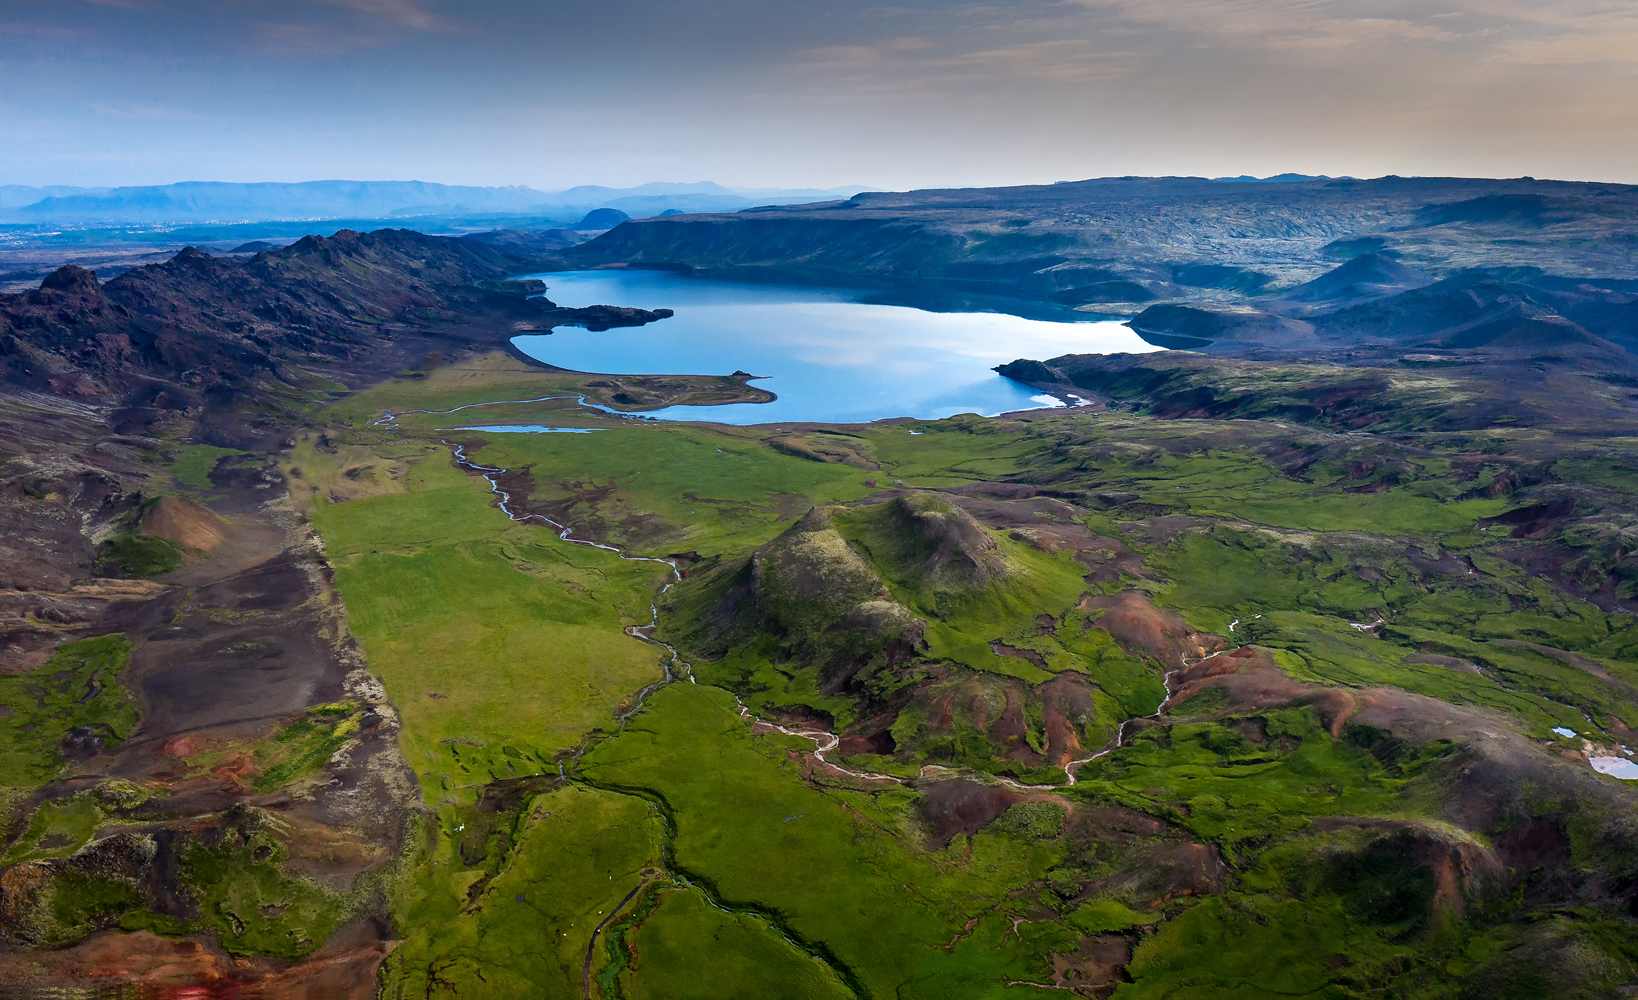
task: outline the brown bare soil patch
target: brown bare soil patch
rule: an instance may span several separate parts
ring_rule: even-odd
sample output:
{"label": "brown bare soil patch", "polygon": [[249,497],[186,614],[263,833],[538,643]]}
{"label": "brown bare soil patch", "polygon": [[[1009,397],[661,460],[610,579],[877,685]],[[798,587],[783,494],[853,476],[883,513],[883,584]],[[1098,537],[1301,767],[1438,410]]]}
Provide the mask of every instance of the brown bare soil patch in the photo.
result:
{"label": "brown bare soil patch", "polygon": [[1218,890],[1228,870],[1216,845],[1178,842],[1171,842],[1154,846],[1129,859],[1120,872],[1090,887],[1093,892],[1114,894],[1130,898],[1139,906],[1156,907],[1172,899],[1210,894]]}
{"label": "brown bare soil patch", "polygon": [[966,778],[953,778],[919,784],[922,795],[919,805],[922,819],[930,828],[933,842],[939,846],[946,845],[954,836],[974,834],[990,823],[1014,804],[1024,800],[1020,794],[1000,785],[986,785]]}
{"label": "brown bare soil patch", "polygon": [[1496,851],[1508,866],[1525,872],[1538,867],[1561,868],[1569,863],[1571,850],[1569,839],[1558,818],[1548,816],[1524,818],[1495,839]]}
{"label": "brown bare soil patch", "polygon": [[1344,689],[1304,683],[1291,679],[1275,663],[1270,652],[1262,647],[1245,646],[1226,653],[1218,653],[1188,666],[1175,675],[1171,704],[1178,704],[1209,687],[1219,687],[1227,692],[1233,705],[1239,708],[1263,708],[1297,704],[1313,705],[1334,738],[1339,737],[1343,728],[1359,707],[1354,693]]}
{"label": "brown bare soil patch", "polygon": [[142,530],[147,534],[164,539],[185,550],[197,552],[209,552],[215,550],[226,539],[226,523],[211,511],[182,497],[172,495],[162,497],[145,512],[141,520]]}
{"label": "brown bare soil patch", "polygon": [[162,751],[165,755],[176,757],[187,757],[199,752],[194,737],[185,735],[171,739],[164,744]]}
{"label": "brown bare soil patch", "polygon": [[1042,705],[1042,714],[1047,743],[1046,759],[1051,764],[1062,765],[1077,755],[1082,748],[1078,736],[1075,719],[1089,717],[1093,711],[1091,682],[1077,673],[1064,673],[1043,684],[1037,689]]}
{"label": "brown bare soil patch", "polygon": [[1122,806],[1086,803],[1077,806],[1073,815],[1070,836],[1071,840],[1127,842],[1162,837],[1171,829],[1164,821]]}
{"label": "brown bare soil patch", "polygon": [[990,649],[998,655],[1007,656],[1023,659],[1044,670],[1046,666],[1044,659],[1040,654],[1032,650],[1016,648],[998,639],[990,642]]}
{"label": "brown bare soil patch", "polygon": [[838,753],[845,755],[861,754],[890,755],[896,751],[896,743],[890,731],[885,729],[879,731],[862,735],[839,737]]}
{"label": "brown bare soil patch", "polygon": [[1076,994],[1107,998],[1121,983],[1130,980],[1124,971],[1131,960],[1132,942],[1119,934],[1107,934],[1082,938],[1072,952],[1065,954],[1054,954],[1052,985]]}
{"label": "brown bare soil patch", "polygon": [[1023,709],[1023,699],[1019,690],[1009,686],[1006,691],[1006,704],[1002,713],[990,728],[988,734],[990,740],[1004,748],[1004,757],[1032,765],[1040,763],[1040,759],[1028,742],[1028,726]]}
{"label": "brown bare soil patch", "polygon": [[859,753],[889,755],[897,750],[896,741],[890,730],[898,719],[901,706],[896,704],[882,711],[857,721],[841,734],[838,750],[843,755]]}
{"label": "brown bare soil patch", "polygon": [[1085,611],[1101,610],[1105,612],[1097,621],[1097,625],[1110,633],[1121,648],[1130,653],[1154,657],[1170,669],[1182,668],[1186,660],[1205,656],[1210,652],[1224,648],[1225,640],[1218,636],[1196,632],[1179,615],[1156,608],[1144,595],[1136,591],[1126,591],[1115,595],[1087,595],[1079,606]]}

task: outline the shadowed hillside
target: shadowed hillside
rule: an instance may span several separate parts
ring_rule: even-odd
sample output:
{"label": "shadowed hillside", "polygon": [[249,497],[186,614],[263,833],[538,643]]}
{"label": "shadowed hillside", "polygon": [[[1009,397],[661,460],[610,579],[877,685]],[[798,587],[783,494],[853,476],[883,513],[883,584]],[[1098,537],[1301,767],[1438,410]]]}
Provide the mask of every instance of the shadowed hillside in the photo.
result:
{"label": "shadowed hillside", "polygon": [[1029,187],[860,194],[846,201],[741,212],[634,220],[557,255],[559,268],[614,264],[686,267],[706,275],[860,284],[891,291],[909,303],[954,306],[968,296],[997,296],[989,307],[1035,315],[1044,310],[1135,316],[1134,327],[1162,347],[1201,347],[1216,353],[1344,351],[1362,345],[1484,347],[1511,354],[1573,346],[1582,353],[1638,341],[1638,189],[1620,185],[1540,181],[1389,177],[1372,180],[1311,180],[1277,184],[1229,184],[1192,178],[1112,178]]}
{"label": "shadowed hillside", "polygon": [[666,314],[613,306],[564,311],[538,295],[545,286],[506,280],[529,267],[533,258],[510,242],[432,237],[406,230],[381,230],[367,235],[343,230],[330,237],[309,236],[285,248],[259,252],[247,259],[224,259],[188,247],[165,263],[135,268],[102,285],[91,271],[68,265],[49,275],[35,291],[0,296],[0,377],[14,386],[90,402],[120,402],[138,422],[158,411],[246,407],[266,398],[310,388],[324,378],[378,377],[418,365],[429,353],[501,346],[518,330],[549,330],[555,323],[576,323],[596,329],[647,322]]}

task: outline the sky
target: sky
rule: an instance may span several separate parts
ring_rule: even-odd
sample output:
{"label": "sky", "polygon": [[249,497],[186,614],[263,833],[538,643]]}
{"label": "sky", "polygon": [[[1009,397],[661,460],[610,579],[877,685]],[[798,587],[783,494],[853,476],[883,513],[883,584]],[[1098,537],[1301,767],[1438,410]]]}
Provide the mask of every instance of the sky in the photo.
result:
{"label": "sky", "polygon": [[535,0],[0,0],[0,184],[126,185],[186,181],[414,180],[540,188],[709,180],[737,187],[922,187],[1030,183],[1126,174],[1240,175],[1280,173],[1523,176],[1638,182],[1638,4],[1620,0],[1036,0],[888,5],[850,0]]}

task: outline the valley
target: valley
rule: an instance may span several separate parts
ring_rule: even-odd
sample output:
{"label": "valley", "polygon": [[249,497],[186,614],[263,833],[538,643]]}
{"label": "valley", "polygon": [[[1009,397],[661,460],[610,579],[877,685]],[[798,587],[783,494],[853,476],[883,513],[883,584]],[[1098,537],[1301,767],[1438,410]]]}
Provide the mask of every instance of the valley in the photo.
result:
{"label": "valley", "polygon": [[[1635,427],[1619,188],[1593,224],[1570,189],[1529,219],[1445,218],[1417,202],[1432,188],[1477,199],[1515,197],[1507,182],[1379,182],[1341,211],[1334,188],[1232,194],[1266,219],[1290,210],[1290,230],[1216,252],[1215,290],[1177,281],[1179,231],[1199,253],[1222,233],[1161,198],[1111,274],[1125,300],[1084,300],[1090,255],[981,274],[970,255],[888,276],[919,242],[973,220],[1027,236],[1047,224],[1018,206],[1076,197],[1082,216],[1138,216],[1083,189],[861,196],[843,206],[641,220],[567,251],[384,232],[316,237],[237,261],[187,253],[107,282],[66,267],[3,306],[6,575],[0,976],[41,991],[119,982],[282,996],[853,997],[1612,997],[1638,980],[1636,788],[1608,772],[1638,751]],[[1003,293],[1072,319],[1174,307],[1254,319],[1196,349],[1010,358],[998,375],[1071,406],[851,422],[714,422],[712,413],[770,405],[779,386],[735,374],[587,374],[538,363],[511,340],[573,325],[575,338],[665,331],[684,306],[553,302],[554,269],[614,263],[696,268],[695,275],[883,283],[874,301],[958,309]],[[1528,272],[1530,253],[1483,227],[1529,224],[1583,274]],[[1420,276],[1337,260],[1327,246],[1374,239]],[[777,248],[744,242],[763,223],[780,229]],[[657,243],[658,230],[733,235]]]}
{"label": "valley", "polygon": [[[647,617],[615,588],[616,572],[660,596],[659,638],[688,665],[641,700],[613,704],[575,739],[558,736],[485,756],[487,709],[465,708],[442,761],[447,852],[432,859],[478,880],[444,904],[442,928],[394,953],[386,975],[409,995],[429,985],[561,981],[572,996],[577,957],[606,996],[666,992],[644,976],[704,977],[670,948],[676,912],[734,913],[743,991],[807,995],[1001,995],[1034,983],[1096,995],[1231,995],[1243,967],[1200,964],[1201,941],[1245,932],[1242,913],[1272,922],[1239,962],[1278,965],[1292,993],[1388,984],[1436,997],[1518,974],[1458,956],[1582,946],[1614,929],[1561,916],[1545,929],[1532,894],[1601,893],[1627,864],[1619,828],[1628,790],[1586,766],[1587,745],[1618,755],[1637,707],[1623,678],[1637,637],[1608,580],[1523,586],[1528,512],[1564,489],[1586,498],[1586,480],[1553,476],[1513,498],[1483,484],[1529,478],[1528,466],[1437,435],[1387,446],[1363,434],[1275,425],[1046,412],[1005,420],[970,418],[809,431],[828,461],[788,453],[777,429],[637,424],[552,401],[511,419],[597,429],[587,436],[464,432],[459,444],[509,492],[514,516],[535,512],[587,539],[671,562],[687,575],[663,594],[668,574],[556,541],[553,527],[528,528],[565,558],[602,558],[614,639]],[[557,817],[570,790],[632,800],[632,818],[595,827],[606,836],[645,817],[653,838],[603,869],[611,886],[577,909],[541,914],[534,893],[565,898],[520,845]],[[1516,841],[1541,787],[1585,802],[1590,854],[1565,844],[1561,876],[1527,875]],[[371,426],[366,392],[348,430],[380,457],[443,434],[434,415],[402,415],[390,436]],[[543,925],[569,939],[556,966],[517,964]],[[396,705],[429,699],[419,667],[382,676]],[[1425,896],[1374,903],[1369,878],[1428,885]],[[403,589],[400,571],[375,584],[337,579],[349,602]],[[514,806],[461,802],[487,782],[528,790]],[[1350,965],[1334,969],[1310,941],[1347,942]],[[1617,948],[1600,960],[1614,977],[1629,959]],[[486,499],[490,485],[467,468],[469,494]],[[1305,888],[1297,872],[1334,873]]]}

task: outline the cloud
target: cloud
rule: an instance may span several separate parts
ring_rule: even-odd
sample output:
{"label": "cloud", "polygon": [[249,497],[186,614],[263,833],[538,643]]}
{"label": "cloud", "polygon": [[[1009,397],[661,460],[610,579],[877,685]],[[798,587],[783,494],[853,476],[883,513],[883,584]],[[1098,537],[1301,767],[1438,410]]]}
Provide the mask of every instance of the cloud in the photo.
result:
{"label": "cloud", "polygon": [[1347,48],[1394,42],[1450,42],[1463,36],[1450,22],[1450,12],[1381,0],[1142,0],[1073,0],[1095,20],[1129,28],[1138,26],[1193,37],[1192,47],[1236,49],[1287,48]]}
{"label": "cloud", "polygon": [[956,71],[970,77],[987,78],[998,74],[1066,83],[1108,79],[1130,71],[1136,53],[1121,51],[1100,51],[1089,41],[1082,39],[1059,39],[1018,44],[969,52],[931,61],[931,65]]}
{"label": "cloud", "polygon": [[1099,51],[1097,46],[1085,39],[1065,38],[980,47],[953,46],[914,36],[889,40],[873,45],[832,46],[795,53],[791,66],[794,70],[825,75],[831,87],[849,81],[866,89],[905,92],[911,90],[934,91],[961,83],[992,83],[1005,79],[1032,79],[1066,84],[1107,79],[1130,72],[1134,53]]}
{"label": "cloud", "polygon": [[261,23],[253,26],[253,38],[248,48],[259,54],[281,56],[324,56],[343,55],[385,44],[385,39],[380,36],[342,30],[326,25],[290,23]]}
{"label": "cloud", "polygon": [[409,0],[314,0],[314,1],[344,8],[399,26],[418,30],[439,32],[453,30],[451,22],[427,9],[426,5]]}
{"label": "cloud", "polygon": [[62,25],[10,22],[0,22],[0,41],[21,37],[29,37],[60,42],[72,42],[81,40],[84,36],[83,32],[75,28]]}
{"label": "cloud", "polygon": [[[262,22],[252,26],[253,42],[248,48],[266,55],[318,57],[344,55],[385,46],[403,37],[405,29],[418,32],[446,32],[454,30],[454,24],[414,0],[309,0],[315,3],[352,12],[360,17],[340,19],[345,23],[334,23],[335,18],[317,22],[297,21]],[[285,6],[284,13],[291,13],[291,7]]]}
{"label": "cloud", "polygon": [[1509,41],[1500,46],[1502,53],[1517,63],[1532,65],[1552,65],[1565,66],[1604,63],[1638,63],[1638,31],[1614,34],[1592,33],[1565,34],[1555,38]]}
{"label": "cloud", "polygon": [[1605,62],[1638,62],[1638,16],[1630,7],[1597,0],[1446,0],[1417,4],[1395,0],[1069,0],[1098,22],[1188,38],[1190,48],[1256,51],[1398,48],[1407,43],[1441,46],[1467,60],[1496,56],[1515,63],[1566,65]]}
{"label": "cloud", "polygon": [[1377,18],[1359,18],[1347,20],[1334,19],[1318,23],[1303,30],[1265,35],[1266,46],[1276,49],[1333,49],[1359,47],[1387,42],[1447,42],[1461,37],[1458,33],[1433,25],[1424,25],[1401,19]]}
{"label": "cloud", "polygon": [[182,120],[198,120],[206,117],[190,109],[171,106],[105,102],[91,102],[86,105],[90,110],[105,116],[129,120],[143,121]]}

